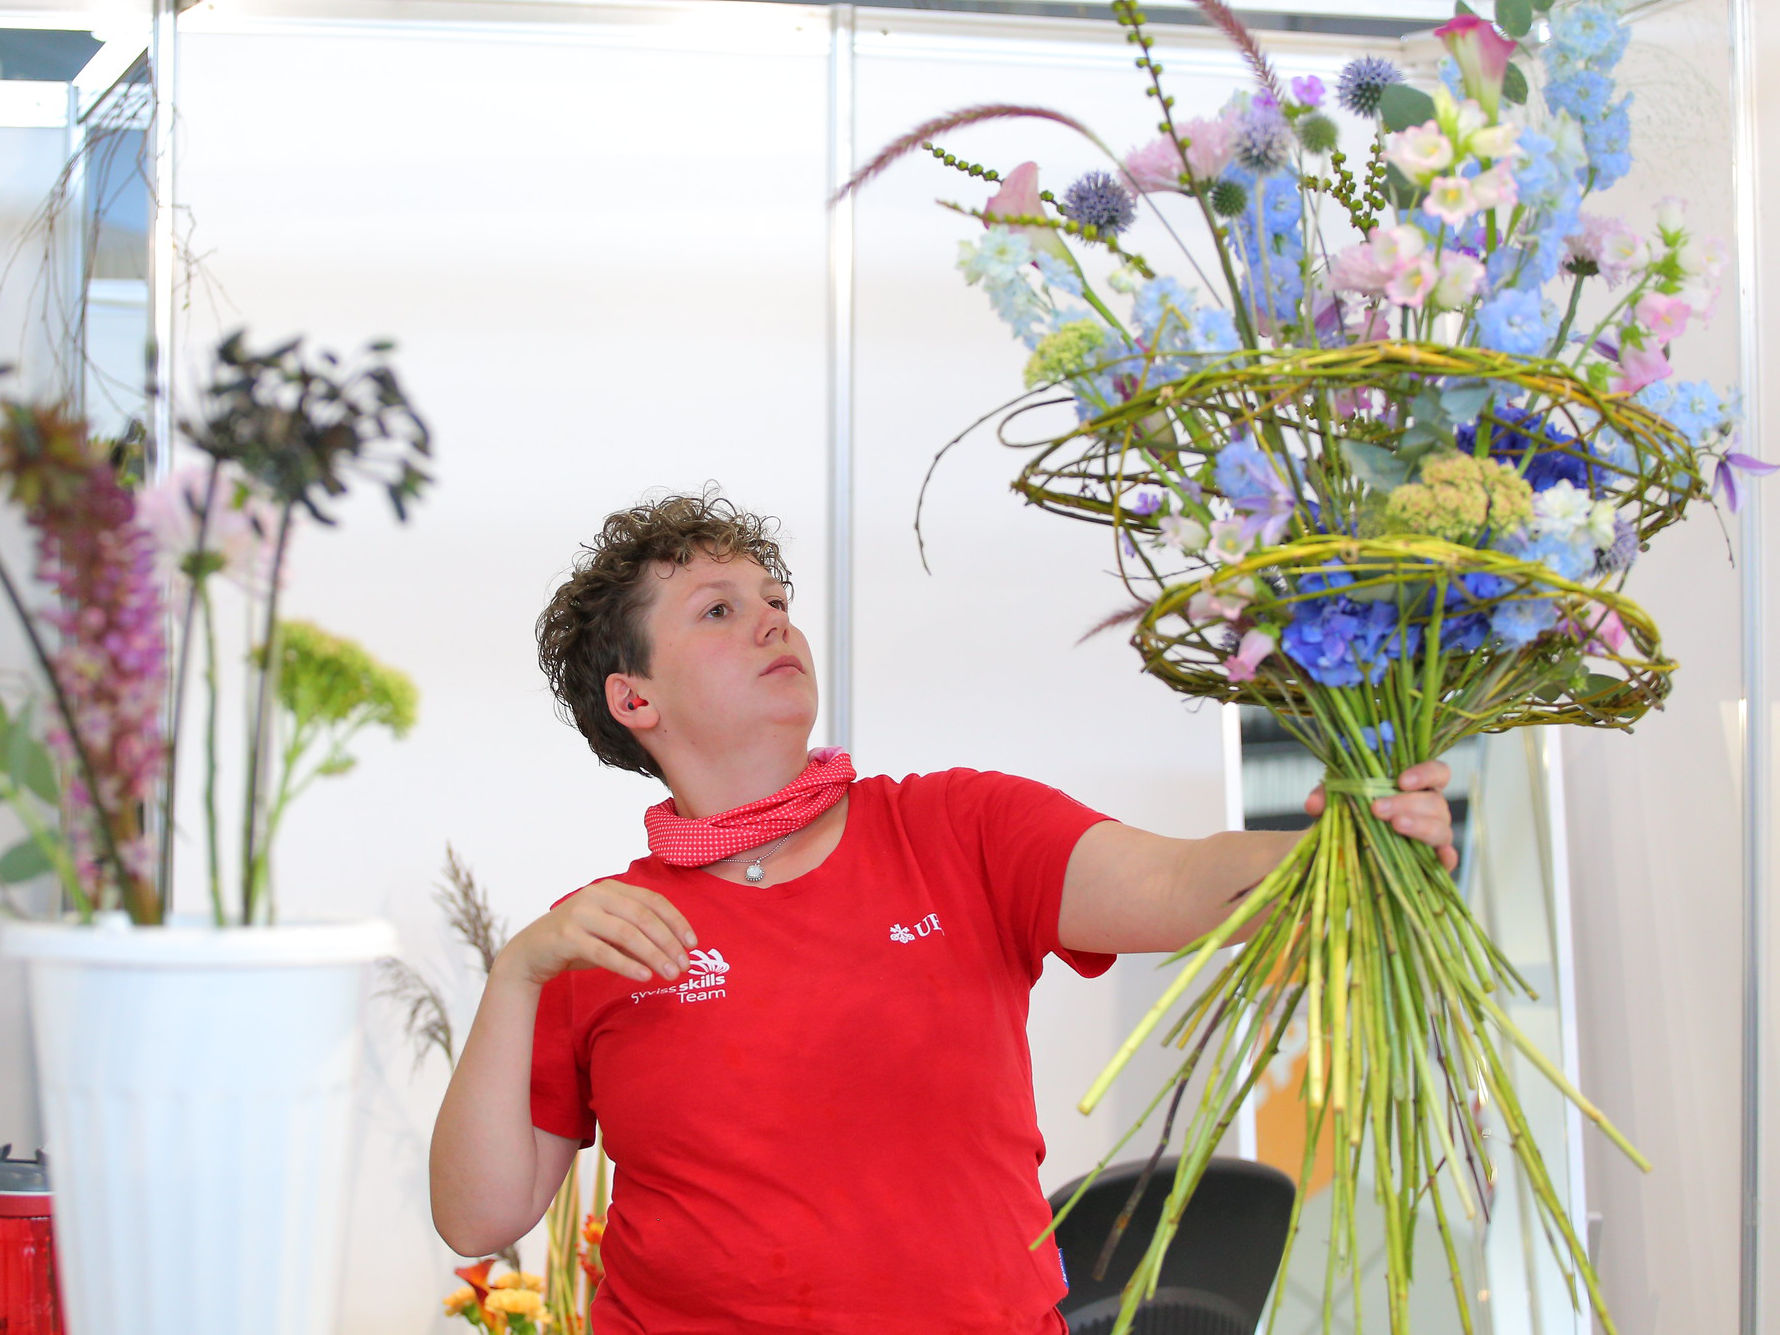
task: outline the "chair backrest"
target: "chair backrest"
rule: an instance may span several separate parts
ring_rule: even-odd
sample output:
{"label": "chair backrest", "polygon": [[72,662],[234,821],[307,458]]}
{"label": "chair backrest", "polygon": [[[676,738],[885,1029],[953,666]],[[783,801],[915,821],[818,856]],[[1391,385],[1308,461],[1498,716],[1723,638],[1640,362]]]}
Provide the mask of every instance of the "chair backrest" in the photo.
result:
{"label": "chair backrest", "polygon": [[[1160,1288],[1132,1330],[1143,1335],[1251,1335],[1259,1324],[1283,1253],[1295,1192],[1291,1178],[1267,1165],[1231,1158],[1211,1159],[1183,1214],[1160,1273]],[[1059,1307],[1074,1333],[1111,1328],[1111,1319],[1100,1325],[1102,1313],[1116,1313],[1121,1292],[1148,1246],[1173,1182],[1178,1159],[1172,1156],[1160,1159],[1102,1280],[1092,1275],[1108,1236],[1143,1172],[1142,1160],[1112,1166],[1102,1173],[1055,1232],[1071,1289]],[[1050,1201],[1054,1213],[1074,1194],[1082,1178],[1054,1192]],[[1159,1324],[1142,1324],[1152,1309]]]}

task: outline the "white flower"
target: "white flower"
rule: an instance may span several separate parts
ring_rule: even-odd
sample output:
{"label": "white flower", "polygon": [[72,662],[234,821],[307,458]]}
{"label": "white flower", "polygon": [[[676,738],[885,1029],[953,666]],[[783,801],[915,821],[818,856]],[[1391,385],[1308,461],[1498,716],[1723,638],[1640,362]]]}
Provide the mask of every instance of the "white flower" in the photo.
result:
{"label": "white flower", "polygon": [[1500,162],[1471,180],[1471,189],[1476,208],[1482,212],[1498,208],[1513,208],[1518,202],[1518,184],[1509,165]]}
{"label": "white flower", "polygon": [[1442,256],[1438,279],[1432,294],[1434,304],[1441,309],[1455,310],[1462,307],[1476,295],[1486,276],[1485,265],[1474,257],[1458,252],[1451,252]]}
{"label": "white flower", "polygon": [[1590,160],[1581,124],[1567,112],[1558,112],[1546,127],[1546,133],[1554,142],[1553,158],[1560,171],[1567,175],[1586,168]]}
{"label": "white flower", "polygon": [[1577,529],[1591,524],[1593,504],[1587,492],[1577,488],[1565,478],[1533,496],[1534,526],[1538,531],[1561,536],[1572,536]]}
{"label": "white flower", "polygon": [[1590,509],[1586,526],[1589,538],[1598,550],[1607,550],[1613,547],[1616,537],[1615,523],[1618,510],[1611,500],[1599,500]]}
{"label": "white flower", "polygon": [[1660,200],[1656,209],[1656,222],[1660,231],[1670,236],[1677,236],[1685,231],[1686,223],[1686,202],[1679,197],[1670,195]]}
{"label": "white flower", "polygon": [[1385,296],[1396,305],[1419,309],[1435,286],[1438,274],[1432,257],[1424,255],[1404,265],[1386,286]]}
{"label": "white flower", "polygon": [[1210,527],[1210,541],[1206,554],[1213,559],[1228,564],[1239,562],[1254,548],[1256,540],[1254,535],[1244,535],[1243,522],[1235,519],[1216,520]]}
{"label": "white flower", "polygon": [[1598,262],[1603,271],[1610,275],[1623,276],[1643,267],[1648,259],[1648,250],[1643,240],[1628,228],[1614,220],[1600,239]]}
{"label": "white flower", "polygon": [[1511,157],[1519,153],[1518,137],[1521,128],[1511,123],[1503,123],[1480,130],[1471,136],[1468,143],[1469,151],[1479,158],[1497,161]]}
{"label": "white flower", "polygon": [[1689,240],[1680,245],[1677,255],[1678,262],[1684,274],[1693,277],[1703,276],[1711,280],[1717,280],[1722,273],[1728,258],[1727,250],[1723,240],[1715,239],[1703,241]]}
{"label": "white flower", "polygon": [[1187,554],[1198,552],[1205,547],[1209,536],[1206,527],[1198,521],[1184,515],[1170,514],[1161,518],[1158,525],[1162,542]]}

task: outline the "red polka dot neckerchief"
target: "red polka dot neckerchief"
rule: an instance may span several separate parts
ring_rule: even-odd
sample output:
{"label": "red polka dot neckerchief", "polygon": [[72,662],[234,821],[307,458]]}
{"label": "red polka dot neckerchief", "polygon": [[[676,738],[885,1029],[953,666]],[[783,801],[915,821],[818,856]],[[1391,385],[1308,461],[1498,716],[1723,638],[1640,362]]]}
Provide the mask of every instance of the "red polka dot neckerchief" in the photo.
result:
{"label": "red polka dot neckerchief", "polygon": [[[679,866],[705,866],[783,838],[808,825],[839,802],[856,775],[849,756],[838,748],[822,748],[812,751],[804,771],[787,786],[764,798],[704,818],[686,818],[678,815],[672,796],[646,810],[644,821],[651,853],[669,864]],[[755,874],[758,863],[748,869],[750,881],[763,878]]]}

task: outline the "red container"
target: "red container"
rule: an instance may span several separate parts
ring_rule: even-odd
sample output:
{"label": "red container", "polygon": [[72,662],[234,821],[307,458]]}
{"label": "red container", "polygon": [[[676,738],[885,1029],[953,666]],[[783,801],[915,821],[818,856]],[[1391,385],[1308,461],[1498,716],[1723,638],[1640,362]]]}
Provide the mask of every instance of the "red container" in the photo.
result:
{"label": "red container", "polygon": [[46,1169],[41,1156],[26,1161],[9,1158],[10,1145],[0,1149],[0,1335],[63,1335],[51,1225],[50,1197]]}

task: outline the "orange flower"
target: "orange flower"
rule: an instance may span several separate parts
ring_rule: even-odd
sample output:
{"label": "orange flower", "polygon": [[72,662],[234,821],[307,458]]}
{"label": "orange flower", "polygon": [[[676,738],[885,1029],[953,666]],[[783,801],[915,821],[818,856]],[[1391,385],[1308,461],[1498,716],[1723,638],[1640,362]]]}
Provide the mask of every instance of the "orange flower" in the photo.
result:
{"label": "orange flower", "polygon": [[488,1275],[496,1258],[487,1258],[473,1265],[455,1269],[453,1273],[466,1282],[474,1291],[479,1304],[485,1299],[489,1291]]}
{"label": "orange flower", "polygon": [[590,1212],[584,1221],[582,1236],[586,1249],[582,1256],[581,1265],[587,1280],[590,1292],[598,1287],[603,1280],[605,1272],[600,1253],[600,1249],[606,1226],[605,1220]]}

